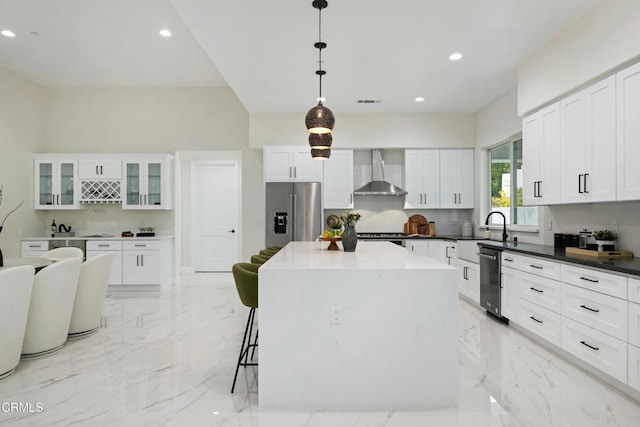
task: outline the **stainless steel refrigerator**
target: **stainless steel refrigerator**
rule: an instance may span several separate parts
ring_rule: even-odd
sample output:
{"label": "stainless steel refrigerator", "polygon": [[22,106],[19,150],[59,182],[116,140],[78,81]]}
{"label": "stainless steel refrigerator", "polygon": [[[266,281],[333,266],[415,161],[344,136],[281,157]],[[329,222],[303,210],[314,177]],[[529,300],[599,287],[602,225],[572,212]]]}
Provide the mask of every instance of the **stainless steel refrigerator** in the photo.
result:
{"label": "stainless steel refrigerator", "polygon": [[275,183],[266,183],[266,246],[283,246],[292,241],[313,241],[322,233],[321,184],[317,182]]}

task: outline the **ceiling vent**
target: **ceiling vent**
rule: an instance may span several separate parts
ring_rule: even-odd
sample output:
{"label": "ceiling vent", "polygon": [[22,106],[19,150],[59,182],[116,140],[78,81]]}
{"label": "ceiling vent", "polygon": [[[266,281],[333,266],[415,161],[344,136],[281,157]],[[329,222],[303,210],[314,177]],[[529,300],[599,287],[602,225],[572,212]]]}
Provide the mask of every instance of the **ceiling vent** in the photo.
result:
{"label": "ceiling vent", "polygon": [[357,103],[362,104],[372,104],[381,103],[381,100],[367,99],[360,99],[362,100],[358,100]]}

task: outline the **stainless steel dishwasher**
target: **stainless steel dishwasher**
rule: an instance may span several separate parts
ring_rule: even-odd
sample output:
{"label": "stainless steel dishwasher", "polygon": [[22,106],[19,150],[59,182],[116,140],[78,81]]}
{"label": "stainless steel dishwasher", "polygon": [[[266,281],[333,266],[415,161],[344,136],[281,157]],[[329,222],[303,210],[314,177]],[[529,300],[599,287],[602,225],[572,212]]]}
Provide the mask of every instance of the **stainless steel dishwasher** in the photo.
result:
{"label": "stainless steel dishwasher", "polygon": [[501,251],[481,246],[479,255],[480,271],[480,302],[481,306],[494,316],[501,318],[501,310],[500,306],[501,292]]}

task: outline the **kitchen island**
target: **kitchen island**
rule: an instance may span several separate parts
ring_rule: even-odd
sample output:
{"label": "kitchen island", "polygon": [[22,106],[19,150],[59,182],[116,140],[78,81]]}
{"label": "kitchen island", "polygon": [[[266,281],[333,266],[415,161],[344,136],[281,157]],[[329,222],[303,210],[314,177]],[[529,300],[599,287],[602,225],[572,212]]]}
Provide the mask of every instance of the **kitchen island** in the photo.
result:
{"label": "kitchen island", "polygon": [[388,242],[359,242],[355,252],[328,251],[324,242],[291,242],[259,269],[259,405],[263,407],[301,409],[340,408],[358,408],[371,410],[424,409],[456,406],[458,398],[457,294],[456,269],[433,259],[415,255],[403,248]]}

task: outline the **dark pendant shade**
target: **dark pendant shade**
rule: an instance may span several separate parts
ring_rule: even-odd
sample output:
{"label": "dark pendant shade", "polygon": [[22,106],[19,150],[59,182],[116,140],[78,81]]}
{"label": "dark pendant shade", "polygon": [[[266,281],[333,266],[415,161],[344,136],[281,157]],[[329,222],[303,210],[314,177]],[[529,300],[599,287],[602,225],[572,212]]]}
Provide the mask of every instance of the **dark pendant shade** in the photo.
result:
{"label": "dark pendant shade", "polygon": [[331,110],[323,106],[321,101],[318,105],[312,108],[307,112],[305,120],[306,126],[310,133],[315,134],[326,134],[331,132],[335,124],[335,118]]}
{"label": "dark pendant shade", "polygon": [[330,133],[318,134],[314,133],[310,133],[308,139],[311,149],[329,149],[332,144],[332,134]]}
{"label": "dark pendant shade", "polygon": [[331,149],[311,149],[311,155],[313,159],[320,160],[325,160],[329,159],[331,153]]}

